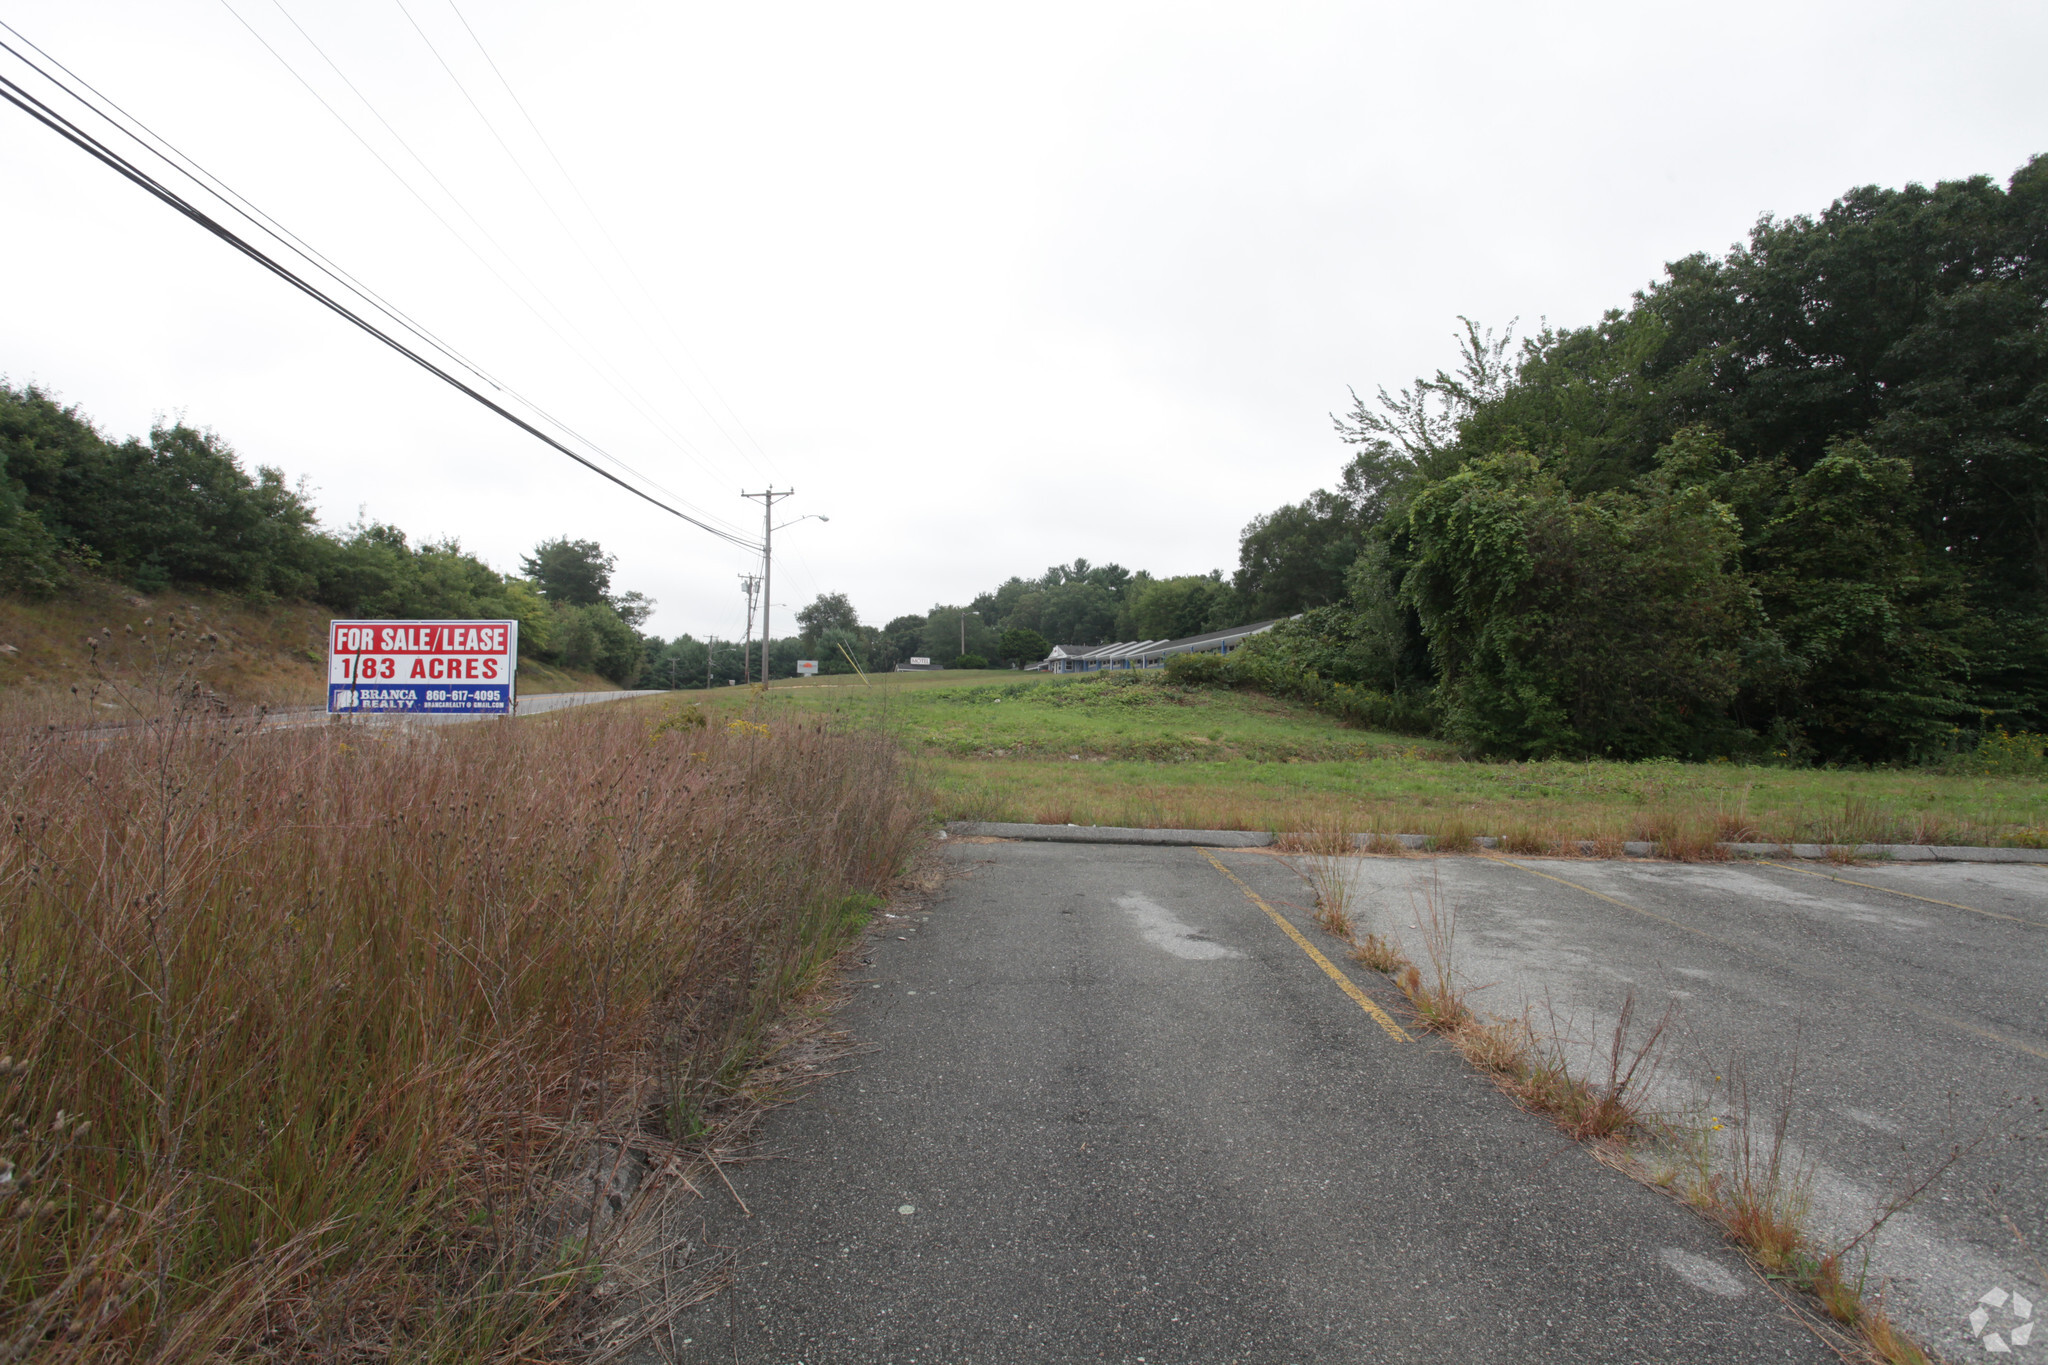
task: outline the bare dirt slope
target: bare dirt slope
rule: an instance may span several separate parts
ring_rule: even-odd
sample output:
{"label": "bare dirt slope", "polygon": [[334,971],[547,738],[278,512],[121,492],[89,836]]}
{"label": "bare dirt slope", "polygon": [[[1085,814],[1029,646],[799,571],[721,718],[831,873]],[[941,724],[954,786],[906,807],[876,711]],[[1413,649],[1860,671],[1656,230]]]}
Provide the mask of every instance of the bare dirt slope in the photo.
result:
{"label": "bare dirt slope", "polygon": [[[334,613],[326,607],[302,603],[255,603],[232,595],[174,591],[145,595],[109,582],[89,581],[75,592],[39,602],[0,594],[0,710],[68,709],[86,703],[73,694],[91,692],[111,655],[125,670],[147,669],[174,627],[187,631],[179,650],[203,636],[196,647],[197,672],[204,683],[234,706],[307,706],[321,703],[327,626]],[[616,690],[616,685],[598,676],[521,659],[518,683],[520,694]],[[97,656],[90,641],[101,641]]]}

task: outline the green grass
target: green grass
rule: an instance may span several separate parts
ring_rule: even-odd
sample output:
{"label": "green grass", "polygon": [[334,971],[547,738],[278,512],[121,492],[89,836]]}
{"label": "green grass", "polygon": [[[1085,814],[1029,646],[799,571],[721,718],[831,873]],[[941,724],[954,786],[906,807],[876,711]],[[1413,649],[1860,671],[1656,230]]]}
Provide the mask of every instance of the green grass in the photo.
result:
{"label": "green grass", "polygon": [[1115,674],[1069,677],[997,672],[877,675],[871,687],[850,676],[778,682],[763,695],[734,687],[696,694],[724,707],[759,706],[761,719],[801,712],[876,724],[925,753],[957,758],[1110,758],[1158,762],[1217,761],[1355,760],[1398,754],[1438,759],[1455,757],[1455,750],[1439,742],[1365,732],[1295,704],[1251,694],[1174,686],[1155,674]]}
{"label": "green grass", "polygon": [[1532,851],[1561,840],[1655,840],[1676,853],[1726,839],[1847,844],[1883,842],[2048,845],[2048,787],[2035,775],[1965,776],[1911,768],[1850,771],[1731,764],[1471,761],[1449,743],[1355,729],[1308,707],[1252,694],[1177,687],[1156,674],[1072,676],[957,673],[878,676],[871,687],[850,676],[779,682],[765,693],[736,688],[686,694],[720,713],[747,714],[772,726],[779,716],[820,715],[882,728],[924,756],[940,818],[1162,827],[1421,833],[1452,840],[1481,834],[1503,836]]}

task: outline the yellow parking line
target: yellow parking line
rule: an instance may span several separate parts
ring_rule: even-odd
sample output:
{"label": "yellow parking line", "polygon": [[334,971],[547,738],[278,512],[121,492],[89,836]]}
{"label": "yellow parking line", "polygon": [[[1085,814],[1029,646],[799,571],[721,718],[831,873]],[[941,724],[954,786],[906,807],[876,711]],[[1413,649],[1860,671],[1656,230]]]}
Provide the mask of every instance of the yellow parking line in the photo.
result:
{"label": "yellow parking line", "polygon": [[1368,996],[1293,925],[1260,897],[1241,879],[1221,862],[1211,850],[1201,849],[1202,853],[1215,868],[1238,886],[1245,896],[1268,916],[1356,1003],[1392,1038],[1405,1042],[1414,1040],[1387,1013]]}
{"label": "yellow parking line", "polygon": [[[1770,959],[1793,974],[1887,1002],[1928,1021],[1998,1043],[2043,1060],[2048,1060],[2048,1051],[1990,1029],[1924,1008],[1901,998],[1894,992],[1835,981],[1782,955]],[[1594,890],[1581,884],[1534,869],[1511,859],[1488,854],[1488,860],[1564,885],[1623,909],[1685,931],[1737,952],[1758,956],[1769,956],[1731,940]]]}
{"label": "yellow parking line", "polygon": [[1844,884],[1875,890],[1891,895],[1960,910],[1986,917],[2036,927],[2048,928],[2048,923],[1923,896],[1876,884],[1867,883],[1811,869],[1793,866],[1759,858],[1760,863],[1805,875],[1819,877]]}

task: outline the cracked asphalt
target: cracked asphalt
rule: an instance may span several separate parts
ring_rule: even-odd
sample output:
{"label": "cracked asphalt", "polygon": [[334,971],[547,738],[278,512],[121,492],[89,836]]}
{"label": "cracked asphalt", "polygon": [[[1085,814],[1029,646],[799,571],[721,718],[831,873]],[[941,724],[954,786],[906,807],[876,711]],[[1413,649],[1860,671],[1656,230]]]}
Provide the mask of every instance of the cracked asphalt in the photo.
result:
{"label": "cracked asphalt", "polygon": [[1810,1173],[1808,1225],[1823,1245],[1841,1246],[1865,1229],[1887,1201],[1913,1188],[1959,1143],[1973,1151],[1884,1227],[1868,1266],[1868,1283],[1883,1283],[1892,1317],[1942,1353],[1983,1352],[1967,1322],[1981,1295],[1996,1289],[2048,1292],[2035,1260],[2048,1246],[2048,1163],[2036,1099],[2048,1095],[2048,867],[2023,864],[1928,863],[1839,867],[1782,860],[1710,863],[1460,856],[1344,859],[1358,929],[1395,937],[1419,958],[1419,917],[1433,900],[1456,918],[1455,964],[1475,1006],[1572,1039],[1586,1069],[1603,1069],[1593,1055],[1631,989],[1642,1019],[1679,1005],[1657,1086],[1660,1105],[1715,1114],[1732,1133],[1742,1117],[1724,1079],[1737,1059],[1753,1077],[1751,1128],[1773,1125],[1788,1076],[1793,1164]]}
{"label": "cracked asphalt", "polygon": [[1309,926],[1301,878],[1270,855],[1188,849],[1013,843],[950,845],[957,876],[925,914],[884,924],[840,1022],[871,1047],[767,1120],[764,1146],[779,1158],[727,1169],[748,1216],[716,1186],[692,1212],[698,1237],[735,1255],[732,1288],[676,1317],[672,1336],[684,1361],[826,1362],[1652,1362],[1833,1360],[1708,1226],[1684,1207],[1601,1166],[1546,1122],[1517,1110],[1440,1041],[1398,1036],[1368,1011],[1394,1009],[1387,984],[1331,952],[1354,997],[1302,945],[1335,946]]}

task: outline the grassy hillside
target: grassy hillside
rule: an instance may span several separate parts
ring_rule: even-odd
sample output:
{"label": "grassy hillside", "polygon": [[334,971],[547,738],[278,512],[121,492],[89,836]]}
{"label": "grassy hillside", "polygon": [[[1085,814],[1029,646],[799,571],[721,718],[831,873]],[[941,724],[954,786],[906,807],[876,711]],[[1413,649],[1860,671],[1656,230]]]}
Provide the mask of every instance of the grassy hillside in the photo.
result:
{"label": "grassy hillside", "polygon": [[1825,843],[1910,842],[2048,845],[2048,788],[2039,776],[1950,773],[1908,768],[1853,771],[1724,763],[1476,762],[1448,744],[1351,728],[1305,706],[1248,693],[1177,687],[1155,673],[1067,678],[960,672],[803,680],[759,692],[739,687],[684,694],[731,718],[744,714],[773,727],[778,716],[823,714],[885,730],[925,756],[941,817],[1176,828],[1233,828],[1503,836],[1532,849],[1559,840],[1662,840],[1674,851],[1726,838]]}
{"label": "grassy hillside", "polygon": [[764,695],[736,688],[712,689],[711,698],[721,706],[756,705],[769,715],[786,712],[821,713],[876,724],[927,753],[959,758],[1108,758],[1162,761],[1361,759],[1411,751],[1444,759],[1456,752],[1444,743],[1364,732],[1295,704],[1248,693],[1171,686],[1148,674],[1065,677],[1011,672],[948,671],[935,673],[875,675],[872,686],[847,676],[776,682]]}
{"label": "grassy hillside", "polygon": [[[256,605],[234,595],[168,591],[146,595],[106,582],[87,582],[78,592],[36,602],[0,593],[0,708],[12,712],[74,709],[81,704],[71,690],[89,691],[96,677],[92,638],[102,641],[100,654],[132,652],[141,635],[160,642],[173,621],[195,635],[208,635],[198,672],[204,683],[238,707],[261,705],[276,707],[321,705],[324,694],[324,652],[330,609],[298,603]],[[616,690],[616,685],[600,677],[522,659],[518,679],[519,693]]]}

